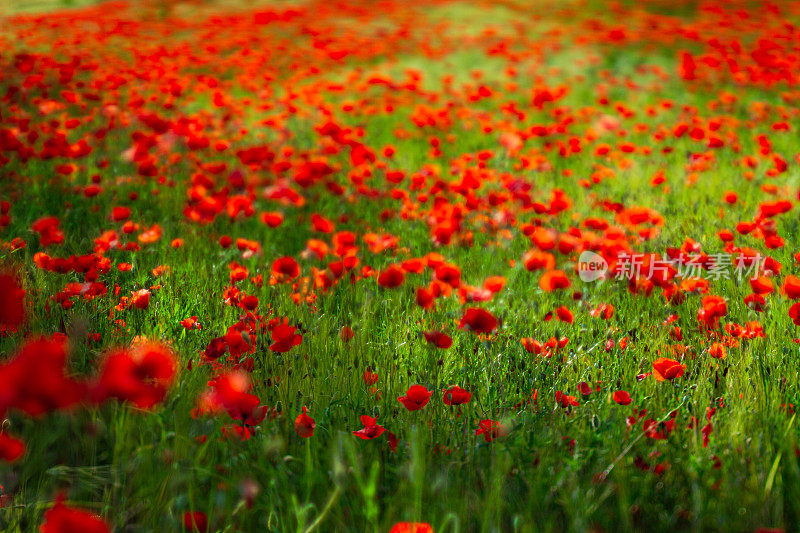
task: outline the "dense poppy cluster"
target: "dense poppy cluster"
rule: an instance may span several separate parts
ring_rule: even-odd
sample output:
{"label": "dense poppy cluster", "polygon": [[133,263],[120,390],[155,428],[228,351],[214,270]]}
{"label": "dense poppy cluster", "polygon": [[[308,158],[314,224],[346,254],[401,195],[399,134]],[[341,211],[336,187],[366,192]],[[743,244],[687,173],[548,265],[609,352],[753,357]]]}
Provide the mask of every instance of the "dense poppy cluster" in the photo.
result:
{"label": "dense poppy cluster", "polygon": [[[613,467],[660,479],[677,466],[678,441],[697,441],[698,463],[719,471],[731,451],[713,440],[735,406],[758,396],[761,408],[793,419],[796,387],[783,363],[766,360],[767,342],[792,347],[800,321],[800,251],[796,250],[799,150],[795,137],[800,110],[798,37],[794,4],[725,2],[643,2],[636,8],[613,2],[604,13],[583,12],[568,1],[541,10],[513,0],[475,4],[488,18],[476,32],[441,15],[465,6],[445,0],[422,6],[389,0],[376,3],[307,1],[293,6],[223,10],[199,5],[191,18],[182,16],[186,2],[109,2],[64,12],[12,16],[0,42],[0,341],[0,416],[13,421],[71,416],[80,410],[98,410],[110,403],[191,435],[192,450],[225,450],[286,449],[287,470],[303,442],[307,450],[344,434],[363,454],[377,453],[387,463],[414,453],[420,426],[429,432],[431,455],[515,446],[549,420],[550,446],[576,461],[587,460],[577,425],[606,429],[609,447],[627,438],[631,445],[596,479],[605,480]],[[41,518],[41,532],[108,531],[114,521],[68,504],[61,493]],[[214,517],[182,501],[169,511],[186,531],[213,529]],[[2,428],[0,462],[12,468],[29,460],[25,439]],[[190,420],[178,425],[157,414],[173,389]],[[580,277],[583,253],[605,265],[595,281]],[[238,490],[248,510],[260,492],[246,479]],[[427,523],[399,522],[392,533],[433,531]],[[763,381],[751,388],[727,376],[738,369]],[[613,62],[617,54],[631,54],[633,66]],[[70,355],[89,352],[80,366]]]}
{"label": "dense poppy cluster", "polygon": [[[128,349],[111,350],[104,356],[98,375],[85,380],[72,377],[68,369],[68,339],[63,335],[57,334],[50,337],[28,338],[18,351],[0,365],[0,416],[4,417],[10,412],[18,411],[30,417],[41,417],[46,414],[101,404],[111,399],[125,402],[142,409],[149,409],[161,402],[176,376],[176,359],[168,348],[160,344],[142,341]],[[40,531],[58,533],[77,530],[104,532],[110,530],[101,518],[90,513],[64,505],[61,495],[53,508],[47,511]],[[7,332],[23,324],[26,294],[13,275],[4,275],[3,280],[6,284],[0,303],[7,311],[0,320],[3,330]],[[24,441],[0,431],[0,460],[11,463],[21,460],[25,454],[26,448]]]}

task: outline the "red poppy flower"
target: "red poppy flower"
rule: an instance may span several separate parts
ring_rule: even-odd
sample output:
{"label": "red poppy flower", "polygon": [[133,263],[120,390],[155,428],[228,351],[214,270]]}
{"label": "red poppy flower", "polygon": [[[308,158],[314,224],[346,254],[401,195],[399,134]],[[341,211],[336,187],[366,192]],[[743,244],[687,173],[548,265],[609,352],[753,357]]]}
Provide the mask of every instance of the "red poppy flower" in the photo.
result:
{"label": "red poppy flower", "polygon": [[755,294],[762,295],[768,294],[772,293],[774,289],[772,281],[768,277],[764,276],[760,276],[758,277],[750,279],[750,284],[752,289]]}
{"label": "red poppy flower", "polygon": [[149,228],[146,228],[142,233],[138,235],[138,241],[144,244],[152,243],[157,241],[161,238],[162,234],[162,228],[157,224],[155,224]]}
{"label": "red poppy flower", "polygon": [[192,532],[203,533],[208,532],[208,524],[207,515],[201,511],[192,511],[194,512],[186,511],[182,517],[182,522],[184,530]]}
{"label": "red poppy flower", "polygon": [[40,533],[73,533],[77,532],[86,533],[108,533],[110,530],[109,526],[98,516],[82,509],[65,506],[63,496],[59,495],[54,506],[44,513],[44,521],[39,528]]}
{"label": "red poppy flower", "polygon": [[413,258],[403,261],[401,264],[401,268],[407,273],[422,273],[425,267],[425,263],[422,259],[418,258]]}
{"label": "red poppy flower", "polygon": [[112,208],[111,219],[116,222],[126,221],[130,216],[131,212],[130,208],[122,206],[116,206]]}
{"label": "red poppy flower", "polygon": [[424,332],[423,334],[428,343],[432,344],[441,349],[446,349],[452,346],[453,342],[451,337],[444,333],[439,331],[433,331],[429,332]]}
{"label": "red poppy flower", "polygon": [[367,369],[362,376],[365,385],[373,385],[377,382],[379,377],[377,373],[374,373]]}
{"label": "red poppy flower", "polygon": [[653,419],[648,419],[643,422],[643,431],[647,436],[649,438],[656,440],[665,440],[673,430],[675,426],[675,422],[674,418],[671,418],[665,422],[659,422]]}
{"label": "red poppy flower", "polygon": [[475,433],[476,436],[483,435],[484,441],[488,443],[493,441],[495,439],[503,436],[506,432],[506,427],[497,420],[485,419],[479,422],[479,426]]}
{"label": "red poppy flower", "polygon": [[340,331],[340,337],[342,341],[346,343],[350,341],[355,335],[355,334],[352,329],[348,326],[343,326]]}
{"label": "red poppy flower", "polygon": [[744,298],[744,302],[747,307],[757,312],[763,312],[765,308],[766,303],[766,299],[760,294],[753,293]]}
{"label": "red poppy flower", "polygon": [[316,425],[314,419],[307,415],[307,409],[304,405],[302,408],[302,413],[295,418],[295,430],[298,435],[303,438],[310,438],[313,434]]}
{"label": "red poppy flower", "polygon": [[186,330],[191,330],[195,329],[199,330],[203,328],[198,321],[198,316],[193,316],[186,319],[181,320],[180,323]]}
{"label": "red poppy flower", "polygon": [[719,322],[719,318],[724,317],[727,313],[727,304],[724,298],[714,295],[704,296],[702,300],[702,308],[698,311],[697,316],[699,322],[708,328],[716,328]]}
{"label": "red poppy flower", "polygon": [[623,390],[618,390],[613,393],[612,396],[613,401],[620,405],[629,405],[632,401],[629,393]]}
{"label": "red poppy flower", "polygon": [[789,298],[794,300],[800,298],[800,279],[792,275],[788,275],[785,279],[782,289],[783,293]]}
{"label": "red poppy flower", "polygon": [[571,281],[563,271],[559,270],[549,270],[542,275],[539,282],[540,288],[545,291],[551,291],[569,288],[571,285]]}
{"label": "red poppy flower", "polygon": [[55,337],[28,340],[11,360],[0,366],[0,415],[4,414],[8,408],[16,408],[33,417],[58,409],[66,409],[85,399],[87,388],[85,384],[69,378],[65,373],[67,357],[63,338]]}
{"label": "red poppy flower", "polygon": [[506,283],[506,278],[502,276],[493,276],[486,279],[483,284],[483,288],[493,294],[499,293],[504,287]]}
{"label": "red poppy flower", "polygon": [[[203,394],[199,400],[197,409],[193,413],[198,414],[216,413],[223,411],[227,412],[230,417],[236,420],[241,420],[245,426],[254,426],[260,424],[266,416],[267,406],[261,405],[258,397],[248,392],[251,385],[247,374],[243,371],[238,370],[226,373],[209,382],[211,389]],[[246,435],[242,433],[240,437]]]}
{"label": "red poppy flower", "polygon": [[364,440],[370,440],[379,437],[386,429],[382,426],[377,424],[377,419],[366,415],[362,415],[360,419],[365,428],[353,432],[353,434]]}
{"label": "red poppy flower", "polygon": [[529,250],[523,257],[523,264],[528,271],[543,270],[547,270],[552,269],[555,265],[555,257],[549,253],[536,250]]}
{"label": "red poppy flower", "polygon": [[790,308],[788,313],[794,324],[800,326],[800,302],[793,304]]}
{"label": "red poppy flower", "polygon": [[8,462],[14,462],[20,458],[25,453],[26,447],[24,442],[5,433],[0,432],[0,460]]}
{"label": "red poppy flower", "polygon": [[555,394],[555,398],[556,402],[560,407],[565,409],[571,406],[578,406],[579,403],[576,397],[572,396],[566,394],[561,391],[557,391]]}
{"label": "red poppy flower", "polygon": [[601,304],[590,312],[591,316],[600,318],[604,320],[608,320],[613,317],[615,309],[613,305],[607,304]]}
{"label": "red poppy flower", "polygon": [[550,229],[546,229],[540,225],[533,230],[529,236],[533,243],[540,249],[544,251],[549,250],[554,248],[556,244],[556,232]]}
{"label": "red poppy flower", "polygon": [[149,342],[135,347],[131,350],[116,350],[107,355],[92,391],[93,401],[101,402],[111,398],[129,402],[139,408],[145,409],[150,408],[163,400],[176,375],[177,362],[171,351],[163,345]]}
{"label": "red poppy flower", "polygon": [[435,268],[435,278],[440,281],[449,285],[454,288],[457,288],[461,282],[461,271],[456,265],[445,263]]}
{"label": "red poppy flower", "polygon": [[561,306],[555,310],[556,315],[560,321],[572,324],[574,320],[574,316],[572,312],[565,306]]}
{"label": "red poppy flower", "polygon": [[249,393],[242,390],[236,391],[237,390],[224,391],[224,385],[217,380],[217,389],[220,394],[219,399],[223,408],[232,419],[241,421],[245,426],[255,426],[261,423],[265,419],[267,412],[267,406],[262,405],[258,396]]}
{"label": "red poppy flower", "polygon": [[151,294],[149,290],[145,289],[141,289],[141,290],[133,292],[131,298],[131,304],[136,308],[142,310],[147,309],[149,306],[150,298]]}
{"label": "red poppy flower", "polygon": [[433,305],[434,301],[434,297],[433,293],[430,289],[423,287],[418,287],[416,293],[416,304],[425,309],[430,309]]}
{"label": "red poppy flower", "polygon": [[61,244],[64,240],[64,233],[59,229],[60,222],[58,218],[54,216],[48,216],[39,219],[32,225],[31,229],[40,235],[40,243],[42,247],[46,247],[52,244]]}
{"label": "red poppy flower", "polygon": [[313,230],[323,233],[332,233],[335,228],[334,224],[329,220],[316,213],[311,216],[311,221]]}
{"label": "red poppy flower", "polygon": [[227,331],[223,338],[232,357],[236,358],[252,350],[252,339],[247,331],[242,331],[233,326]]}
{"label": "red poppy flower", "polygon": [[243,442],[249,440],[252,436],[252,432],[249,427],[238,424],[229,424],[221,428],[222,440],[232,440],[237,439]]}
{"label": "red poppy flower", "polygon": [[215,360],[224,355],[227,349],[227,345],[225,339],[222,337],[218,337],[211,340],[204,350],[204,357],[208,360]]}
{"label": "red poppy flower", "polygon": [[394,453],[396,453],[399,442],[398,438],[395,434],[391,432],[387,432],[387,439],[390,450]]}
{"label": "red poppy flower", "polygon": [[408,388],[405,396],[399,397],[396,399],[401,403],[410,411],[415,411],[420,409],[427,405],[432,394],[432,392],[427,390],[423,385],[415,384]]}
{"label": "red poppy flower", "polygon": [[476,333],[491,334],[497,327],[498,321],[492,314],[485,310],[480,308],[467,308],[462,318],[459,327],[463,329],[468,327],[472,332]]}
{"label": "red poppy flower", "polygon": [[734,239],[734,235],[730,230],[724,229],[717,232],[717,236],[724,242],[732,242]]}
{"label": "red poppy flower", "polygon": [[377,283],[381,286],[387,288],[395,288],[403,284],[405,276],[405,271],[399,266],[395,265],[391,265],[380,273],[377,279]]}
{"label": "red poppy flower", "polygon": [[685,371],[685,366],[674,360],[664,357],[656,359],[653,363],[653,374],[658,382],[659,381],[672,380],[683,375]]}
{"label": "red poppy flower", "polygon": [[722,343],[716,342],[711,344],[708,350],[709,355],[714,358],[718,359],[722,359],[726,358],[727,352],[725,347]]}
{"label": "red poppy flower", "polygon": [[7,332],[15,332],[25,319],[25,292],[19,285],[15,277],[8,274],[0,274],[0,334]]}
{"label": "red poppy flower", "polygon": [[296,333],[295,335],[296,327],[282,323],[274,327],[271,334],[274,342],[270,347],[271,350],[279,353],[289,351],[294,346],[301,344],[302,340],[302,336]]}
{"label": "red poppy flower", "polygon": [[[539,341],[535,339],[528,337],[519,339],[523,347],[527,352],[537,354],[535,355],[540,355],[545,352],[545,348],[543,344]],[[544,354],[546,357],[550,357],[551,353],[548,352]]]}
{"label": "red poppy flower", "polygon": [[260,216],[261,221],[266,225],[272,228],[275,228],[281,225],[284,219],[283,215],[278,212],[263,212]]}
{"label": "red poppy flower", "polygon": [[283,257],[273,261],[272,270],[273,274],[280,278],[293,279],[300,275],[300,268],[296,260],[291,257]]}
{"label": "red poppy flower", "polygon": [[469,402],[471,398],[471,393],[456,385],[455,385],[444,391],[443,398],[444,404],[454,406],[465,404]]}

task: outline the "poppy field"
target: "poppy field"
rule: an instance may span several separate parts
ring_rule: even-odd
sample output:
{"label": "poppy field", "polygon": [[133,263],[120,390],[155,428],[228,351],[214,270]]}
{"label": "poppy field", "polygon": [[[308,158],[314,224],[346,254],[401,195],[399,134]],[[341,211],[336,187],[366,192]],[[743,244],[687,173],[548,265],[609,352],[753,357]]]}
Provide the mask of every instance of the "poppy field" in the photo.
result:
{"label": "poppy field", "polygon": [[733,0],[510,0],[205,2],[157,0],[60,3],[48,0],[0,10],[0,532],[286,531],[455,532],[490,531],[800,531],[800,286],[800,3]]}

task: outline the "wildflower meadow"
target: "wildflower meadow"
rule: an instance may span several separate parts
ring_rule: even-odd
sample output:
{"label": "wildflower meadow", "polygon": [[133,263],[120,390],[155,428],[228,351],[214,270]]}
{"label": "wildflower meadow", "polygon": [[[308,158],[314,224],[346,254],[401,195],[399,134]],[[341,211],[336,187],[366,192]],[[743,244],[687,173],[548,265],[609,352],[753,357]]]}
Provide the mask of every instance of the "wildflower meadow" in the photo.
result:
{"label": "wildflower meadow", "polygon": [[0,531],[53,533],[156,532],[432,532],[800,531],[800,156],[800,2],[734,0],[208,0],[7,0],[0,8]]}

